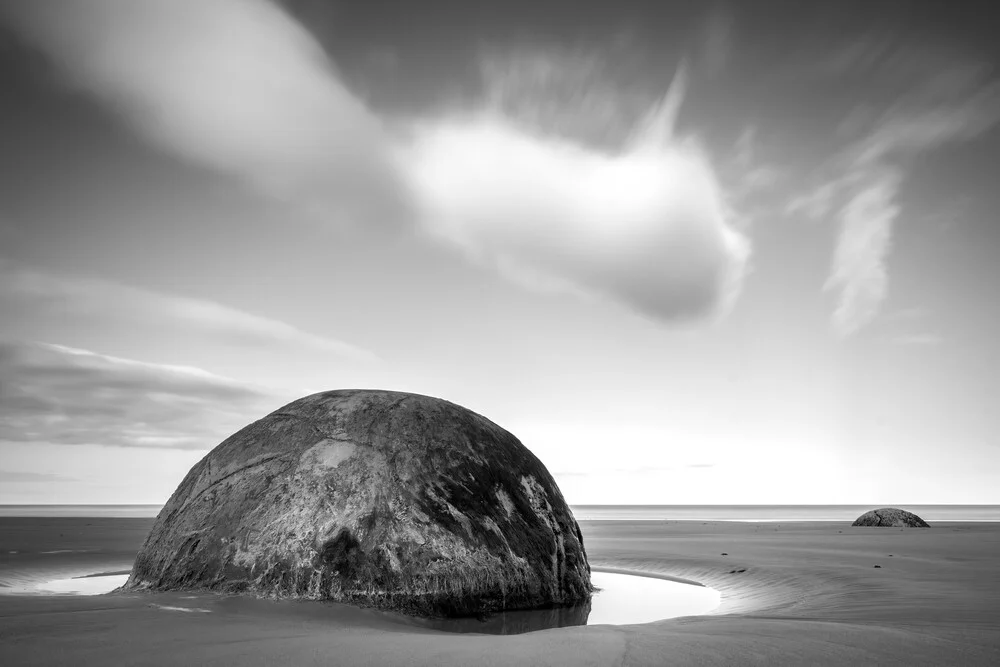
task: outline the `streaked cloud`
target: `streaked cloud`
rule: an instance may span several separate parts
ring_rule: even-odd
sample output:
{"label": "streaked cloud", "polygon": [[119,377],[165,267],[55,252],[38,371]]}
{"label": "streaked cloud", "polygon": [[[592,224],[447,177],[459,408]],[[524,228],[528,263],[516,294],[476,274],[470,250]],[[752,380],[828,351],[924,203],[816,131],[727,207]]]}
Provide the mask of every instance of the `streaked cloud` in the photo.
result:
{"label": "streaked cloud", "polygon": [[0,15],[55,62],[66,83],[97,97],[146,139],[181,158],[243,178],[253,187],[313,210],[321,210],[328,220],[357,220],[385,224],[400,216],[405,190],[388,152],[383,124],[342,84],[335,68],[311,34],[274,3],[258,0],[56,0],[43,3],[0,3]]}
{"label": "streaked cloud", "polygon": [[902,323],[922,321],[931,316],[932,314],[928,309],[920,307],[909,307],[887,312],[882,315],[882,319],[888,322],[898,322]]}
{"label": "streaked cloud", "polygon": [[190,449],[209,449],[239,428],[281,406],[286,401],[295,398],[209,373],[197,368],[146,363],[53,344],[0,341],[0,440],[59,444]]}
{"label": "streaked cloud", "polygon": [[1000,81],[990,81],[986,73],[973,76],[968,68],[959,67],[936,73],[921,87],[901,99],[878,118],[868,136],[853,148],[855,161],[862,163],[874,163],[884,159],[912,156],[913,153],[934,149],[954,142],[971,140],[995,126],[1000,119]]}
{"label": "streaked cloud", "polygon": [[784,172],[775,165],[764,161],[759,156],[759,144],[756,127],[748,126],[741,133],[734,144],[730,161],[732,169],[734,173],[732,191],[734,196],[746,196],[771,189],[781,181]]}
{"label": "streaked cloud", "polygon": [[937,320],[932,312],[926,308],[916,307],[908,307],[889,311],[881,314],[871,329],[879,342],[895,346],[916,348],[937,346],[945,343],[945,337],[937,332],[943,323]]}
{"label": "streaked cloud", "polygon": [[831,271],[825,285],[827,290],[836,290],[840,296],[832,318],[836,329],[843,335],[853,334],[874,319],[887,293],[888,284],[887,257],[889,253],[894,224],[900,210],[897,199],[902,176],[897,169],[867,167],[867,182],[856,184],[838,211],[840,229],[835,249]]}
{"label": "streaked cloud", "polygon": [[22,471],[0,470],[0,482],[16,484],[35,484],[51,482],[60,482],[73,481],[74,478],[64,476],[59,474]]}
{"label": "streaked cloud", "polygon": [[819,218],[833,215],[839,225],[839,234],[825,288],[838,294],[832,320],[837,332],[846,336],[856,333],[875,319],[888,292],[889,281],[887,265],[897,222],[905,214],[900,196],[910,162],[921,153],[978,137],[1000,123],[1000,81],[994,80],[988,68],[930,48],[909,48],[886,38],[866,37],[838,52],[824,64],[828,72],[843,76],[878,76],[895,85],[895,98],[874,107],[860,107],[846,119],[841,132],[856,135],[824,168],[826,175],[822,183],[790,201],[785,212]]}
{"label": "streaked cloud", "polygon": [[106,330],[128,331],[134,336],[152,332],[158,335],[210,337],[218,342],[278,352],[293,347],[360,361],[373,361],[378,359],[372,352],[339,340],[304,331],[284,322],[252,314],[207,300],[164,294],[94,278],[62,275],[32,269],[10,261],[0,260],[0,311],[5,313],[6,323],[0,322],[0,335],[11,335],[9,328],[23,322],[36,321],[58,322],[72,328],[88,323],[96,323]]}
{"label": "streaked cloud", "polygon": [[485,106],[529,134],[560,138],[610,151],[622,148],[641,120],[658,101],[660,96],[641,86],[621,84],[622,74],[636,64],[612,45],[606,49],[524,48],[511,53],[506,51],[485,51],[479,59]]}
{"label": "streaked cloud", "polygon": [[899,335],[891,338],[890,341],[895,344],[906,346],[936,346],[941,344],[945,341],[942,336],[936,334],[926,333],[916,333],[912,334]]}
{"label": "streaked cloud", "polygon": [[572,470],[556,471],[552,473],[555,477],[598,477],[608,475],[626,475],[631,476],[654,475],[670,472],[677,470],[677,466],[646,466],[639,465],[626,467],[617,466],[588,470]]}
{"label": "streaked cloud", "polygon": [[[152,143],[183,158],[234,175],[262,191],[280,196],[324,218],[363,224],[409,223],[524,284],[614,299],[651,318],[669,320],[708,317],[725,311],[739,293],[750,252],[750,241],[731,223],[730,209],[707,154],[691,139],[674,135],[674,120],[685,95],[685,70],[682,66],[669,91],[658,100],[621,90],[599,75],[600,59],[552,56],[516,61],[511,70],[487,72],[494,85],[481,108],[387,126],[344,83],[314,38],[277,5],[261,0],[180,0],[176,2],[96,0],[68,0],[60,2],[4,4],[4,14],[22,36],[48,54],[68,82],[97,97]],[[580,138],[602,132],[626,141],[613,149]],[[719,23],[713,49],[725,49],[728,38]],[[215,321],[204,309],[195,317]],[[584,110],[574,117],[567,109]]]}

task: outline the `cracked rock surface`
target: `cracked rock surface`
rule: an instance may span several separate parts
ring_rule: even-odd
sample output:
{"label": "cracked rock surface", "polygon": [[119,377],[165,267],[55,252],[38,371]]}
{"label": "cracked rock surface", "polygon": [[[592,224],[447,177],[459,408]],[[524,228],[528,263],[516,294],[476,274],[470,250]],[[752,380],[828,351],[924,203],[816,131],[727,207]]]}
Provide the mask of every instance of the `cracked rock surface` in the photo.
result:
{"label": "cracked rock surface", "polygon": [[917,515],[898,508],[881,508],[868,511],[853,522],[852,526],[902,527],[918,527],[925,528],[930,526]]}
{"label": "cracked rock surface", "polygon": [[571,605],[590,599],[590,570],[579,527],[548,470],[514,436],[482,416],[444,400],[407,393],[367,390],[328,391],[302,398],[249,425],[222,442],[191,469],[158,516],[124,588],[161,590],[198,589],[346,602],[427,615],[468,615],[503,610]]}

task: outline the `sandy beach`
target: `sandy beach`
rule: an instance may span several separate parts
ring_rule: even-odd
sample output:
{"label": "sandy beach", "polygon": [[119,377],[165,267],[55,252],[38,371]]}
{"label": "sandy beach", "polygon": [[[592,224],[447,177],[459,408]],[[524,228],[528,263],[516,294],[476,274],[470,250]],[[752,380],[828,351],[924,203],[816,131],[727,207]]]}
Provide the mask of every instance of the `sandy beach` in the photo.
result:
{"label": "sandy beach", "polygon": [[152,520],[95,518],[0,519],[0,641],[5,665],[160,665],[183,664],[220,665],[838,665],[1000,665],[1000,575],[994,558],[1000,551],[1000,523],[939,523],[930,529],[854,528],[840,523],[646,522],[581,522],[592,566],[602,569],[649,573],[698,581],[722,592],[722,605],[711,614],[639,625],[570,627],[509,636],[445,633],[425,628],[404,617],[341,605],[225,597],[205,593],[113,594],[94,596],[44,595],[30,592],[40,580],[126,570]]}

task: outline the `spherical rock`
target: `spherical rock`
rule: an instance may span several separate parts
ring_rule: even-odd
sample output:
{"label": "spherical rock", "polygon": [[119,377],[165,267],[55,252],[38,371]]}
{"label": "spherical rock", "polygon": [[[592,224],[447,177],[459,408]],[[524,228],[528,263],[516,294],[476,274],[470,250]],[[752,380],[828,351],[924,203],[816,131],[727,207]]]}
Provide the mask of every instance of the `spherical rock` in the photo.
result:
{"label": "spherical rock", "polygon": [[925,528],[930,526],[917,515],[898,508],[881,508],[868,511],[853,522],[852,526],[902,527],[918,527]]}
{"label": "spherical rock", "polygon": [[580,529],[554,481],[541,462],[512,435],[480,415],[446,401],[421,395],[375,390],[328,391],[299,399],[242,429],[217,446],[192,468],[159,514],[139,554],[125,589],[201,589],[346,602],[427,615],[468,615],[494,611],[571,605],[590,599],[590,571]]}

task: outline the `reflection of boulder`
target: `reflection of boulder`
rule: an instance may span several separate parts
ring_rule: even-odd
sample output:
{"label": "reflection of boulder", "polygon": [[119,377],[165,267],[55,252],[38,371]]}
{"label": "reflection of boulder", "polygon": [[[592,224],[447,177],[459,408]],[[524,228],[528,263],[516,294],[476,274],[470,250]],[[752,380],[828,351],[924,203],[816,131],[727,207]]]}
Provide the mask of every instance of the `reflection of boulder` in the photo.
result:
{"label": "reflection of boulder", "polygon": [[853,526],[901,527],[918,527],[925,528],[930,526],[918,516],[907,511],[896,508],[881,508],[866,512],[853,522]]}
{"label": "reflection of boulder", "polygon": [[462,618],[432,619],[426,622],[431,627],[448,632],[490,634],[516,634],[563,627],[586,625],[591,609],[591,599],[570,607],[559,607],[543,609],[506,611],[477,618],[470,617]]}
{"label": "reflection of boulder", "polygon": [[478,631],[493,634],[518,634],[540,630],[572,626],[586,625],[591,609],[591,600],[571,607],[564,607],[524,611],[510,611],[501,613],[485,619]]}
{"label": "reflection of boulder", "polygon": [[302,398],[245,427],[219,445],[193,467],[160,513],[138,556],[126,588],[164,590],[194,588],[343,601],[417,613],[455,615],[575,604],[590,599],[590,572],[579,528],[548,470],[515,437],[483,417],[446,401],[419,395],[383,391],[349,390],[325,392]]}

